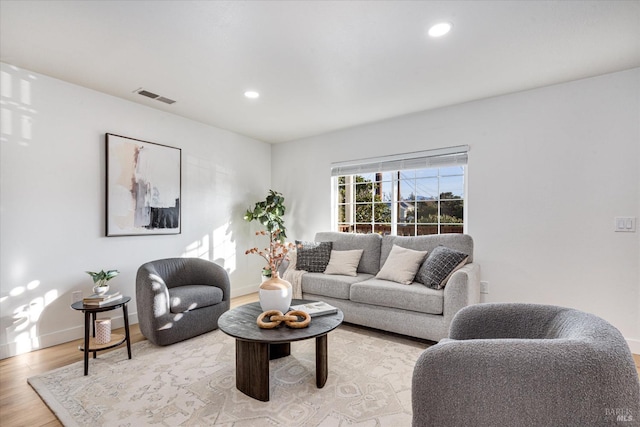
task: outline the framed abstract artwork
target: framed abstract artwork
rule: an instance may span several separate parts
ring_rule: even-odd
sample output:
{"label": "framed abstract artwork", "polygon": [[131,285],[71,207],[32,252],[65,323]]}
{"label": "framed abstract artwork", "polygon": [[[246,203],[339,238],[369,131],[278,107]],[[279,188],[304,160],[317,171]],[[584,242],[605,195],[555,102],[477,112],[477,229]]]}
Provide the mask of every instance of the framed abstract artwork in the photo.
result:
{"label": "framed abstract artwork", "polygon": [[156,235],[161,234],[179,234],[181,230],[181,149],[112,134],[106,134],[106,236]]}

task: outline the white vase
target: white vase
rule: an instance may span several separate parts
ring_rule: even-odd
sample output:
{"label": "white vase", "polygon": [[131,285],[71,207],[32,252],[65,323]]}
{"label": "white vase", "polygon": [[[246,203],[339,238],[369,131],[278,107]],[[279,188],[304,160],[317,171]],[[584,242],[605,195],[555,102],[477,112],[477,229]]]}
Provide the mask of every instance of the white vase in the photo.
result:
{"label": "white vase", "polygon": [[107,293],[109,289],[109,285],[105,285],[101,286],[97,285],[93,287],[93,293],[101,295]]}
{"label": "white vase", "polygon": [[292,288],[291,283],[279,277],[277,271],[272,277],[261,284],[259,290],[259,298],[262,311],[277,310],[283,313],[288,312],[291,304],[292,296]]}

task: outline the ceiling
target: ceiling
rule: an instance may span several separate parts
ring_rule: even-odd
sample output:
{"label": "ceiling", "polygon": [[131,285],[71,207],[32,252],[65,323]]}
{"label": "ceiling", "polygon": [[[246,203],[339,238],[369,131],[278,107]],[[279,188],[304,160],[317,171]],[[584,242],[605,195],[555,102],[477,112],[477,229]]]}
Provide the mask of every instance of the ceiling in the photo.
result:
{"label": "ceiling", "polygon": [[[401,115],[608,73],[640,66],[640,1],[166,1],[0,1],[0,61],[271,143],[294,140]],[[437,39],[426,36],[427,27],[442,20],[454,23],[450,34]],[[177,101],[171,106],[135,93],[139,87]],[[248,88],[260,92],[259,99],[247,99],[242,95]]]}

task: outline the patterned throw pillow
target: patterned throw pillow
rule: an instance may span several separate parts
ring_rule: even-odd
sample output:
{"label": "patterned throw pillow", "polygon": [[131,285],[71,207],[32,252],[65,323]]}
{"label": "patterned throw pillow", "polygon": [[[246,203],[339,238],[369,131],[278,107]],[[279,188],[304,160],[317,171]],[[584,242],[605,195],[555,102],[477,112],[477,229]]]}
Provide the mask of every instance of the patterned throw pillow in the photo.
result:
{"label": "patterned throw pillow", "polygon": [[443,289],[451,275],[458,269],[462,267],[466,262],[468,255],[458,251],[442,246],[438,246],[430,253],[416,274],[415,281],[419,282],[432,289]]}
{"label": "patterned throw pillow", "polygon": [[296,270],[303,270],[309,272],[316,272],[323,273],[329,263],[332,247],[332,242],[309,242],[296,240],[297,253]]}

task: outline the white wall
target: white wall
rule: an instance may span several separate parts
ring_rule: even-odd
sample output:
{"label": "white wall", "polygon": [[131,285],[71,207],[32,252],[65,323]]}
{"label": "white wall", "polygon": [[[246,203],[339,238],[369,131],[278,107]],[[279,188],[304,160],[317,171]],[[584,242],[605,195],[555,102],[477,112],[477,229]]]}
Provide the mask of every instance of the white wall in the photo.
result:
{"label": "white wall", "polygon": [[410,115],[289,143],[274,146],[272,152],[272,185],[293,201],[286,219],[290,238],[312,239],[315,232],[331,228],[330,163],[361,158],[466,144],[470,146],[468,170],[468,231],[475,240],[475,260],[481,264],[483,280],[489,281],[488,302],[535,302],[573,307],[600,315],[621,330],[635,353],[640,353],[640,233],[617,233],[613,231],[614,216],[640,216],[640,69],[627,71]]}
{"label": "white wall", "polygon": [[[251,231],[256,228],[241,220],[245,209],[266,195],[269,188],[271,145],[34,73],[2,64],[2,112],[0,161],[0,358],[82,337],[83,315],[70,308],[71,292],[77,290],[90,294],[92,283],[85,270],[118,269],[122,273],[109,284],[134,298],[128,307],[132,322],[136,322],[135,274],[140,264],[153,259],[177,256],[193,256],[205,258],[223,265],[230,273],[233,296],[257,291],[261,261],[244,255],[244,251],[256,243]],[[182,234],[166,236],[105,237],[105,132],[182,148]],[[121,317],[120,309],[106,314]],[[115,326],[123,324],[119,317]]]}
{"label": "white wall", "polygon": [[[331,162],[464,144],[469,144],[468,232],[475,238],[476,257],[491,288],[486,301],[525,301],[564,305],[590,311],[608,320],[621,330],[636,353],[640,353],[640,233],[613,233],[614,216],[640,216],[640,69],[419,113],[286,144],[270,145],[229,132],[3,64],[0,138],[0,358],[82,337],[82,314],[69,308],[72,290],[90,293],[91,281],[84,270],[116,268],[122,272],[111,284],[134,298],[136,269],[147,260],[172,256],[198,256],[220,263],[230,272],[233,296],[256,291],[261,259],[243,254],[257,242],[251,232],[258,228],[241,220],[244,210],[265,196],[270,187],[284,193],[288,210],[286,221],[291,238],[313,239],[314,232],[331,228],[329,166]],[[183,234],[171,236],[104,237],[104,134],[108,132],[181,148],[183,156]],[[130,305],[131,322],[137,322],[135,300]]]}

